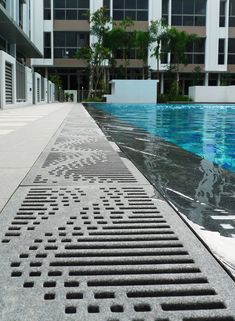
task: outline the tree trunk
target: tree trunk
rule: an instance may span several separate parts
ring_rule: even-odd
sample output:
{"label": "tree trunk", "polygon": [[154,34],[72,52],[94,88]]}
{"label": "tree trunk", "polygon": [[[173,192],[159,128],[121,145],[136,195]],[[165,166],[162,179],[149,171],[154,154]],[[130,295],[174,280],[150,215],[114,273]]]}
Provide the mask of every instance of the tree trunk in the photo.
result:
{"label": "tree trunk", "polygon": [[176,77],[178,78],[176,80],[177,84],[177,88],[176,86],[177,91],[177,95],[179,95],[179,79],[180,81],[179,76],[179,71],[177,67]]}
{"label": "tree trunk", "polygon": [[94,71],[92,66],[90,66],[89,82],[89,88],[88,95],[88,99],[92,97],[93,87],[93,81],[94,75]]}

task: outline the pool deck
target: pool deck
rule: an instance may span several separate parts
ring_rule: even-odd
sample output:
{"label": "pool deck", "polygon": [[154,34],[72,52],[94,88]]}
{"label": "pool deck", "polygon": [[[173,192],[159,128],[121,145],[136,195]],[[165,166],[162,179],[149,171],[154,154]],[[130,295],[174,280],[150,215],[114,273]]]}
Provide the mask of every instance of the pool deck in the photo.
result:
{"label": "pool deck", "polygon": [[[160,196],[148,181],[125,156],[114,143],[110,143],[94,121],[81,104],[72,104],[68,103],[31,107],[20,110],[0,111],[0,122],[6,123],[8,116],[12,122],[0,138],[0,145],[2,153],[0,159],[1,198],[2,207],[7,202],[0,215],[0,252],[1,268],[0,321],[53,321],[57,320],[76,321],[235,321],[235,283],[177,214]],[[13,119],[17,122],[24,124],[20,126],[13,125]]]}

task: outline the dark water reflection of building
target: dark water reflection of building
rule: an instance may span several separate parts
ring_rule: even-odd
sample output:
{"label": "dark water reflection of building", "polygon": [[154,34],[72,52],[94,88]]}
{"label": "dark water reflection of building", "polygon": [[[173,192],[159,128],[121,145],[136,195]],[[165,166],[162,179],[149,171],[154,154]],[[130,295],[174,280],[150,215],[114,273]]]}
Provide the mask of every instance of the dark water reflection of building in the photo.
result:
{"label": "dark water reflection of building", "polygon": [[[191,221],[201,226],[204,230],[211,231],[215,231],[226,237],[231,237],[235,236],[235,174],[229,172],[204,159],[177,147],[176,145],[164,141],[160,138],[152,135],[143,130],[134,128],[130,129],[130,124],[117,119],[98,110],[90,106],[88,110],[97,121],[107,135],[111,136],[112,138],[161,193],[182,213]],[[159,122],[164,121],[162,116],[152,114],[150,124],[152,125],[154,118]],[[203,129],[204,134],[209,133],[210,142],[212,143],[212,138],[210,128],[208,127]],[[208,139],[204,135],[203,140],[205,144],[204,148],[208,148]],[[205,115],[204,126],[208,126],[207,115]],[[224,222],[224,215],[229,217]],[[219,137],[223,136],[222,129]]]}

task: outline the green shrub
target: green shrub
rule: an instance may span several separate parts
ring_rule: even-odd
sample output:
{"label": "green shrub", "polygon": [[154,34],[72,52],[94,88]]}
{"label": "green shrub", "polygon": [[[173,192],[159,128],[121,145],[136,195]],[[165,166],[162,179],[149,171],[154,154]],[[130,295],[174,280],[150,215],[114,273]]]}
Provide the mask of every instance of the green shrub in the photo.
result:
{"label": "green shrub", "polygon": [[94,96],[94,97],[89,98],[82,100],[85,102],[105,102],[105,98],[101,97]]}

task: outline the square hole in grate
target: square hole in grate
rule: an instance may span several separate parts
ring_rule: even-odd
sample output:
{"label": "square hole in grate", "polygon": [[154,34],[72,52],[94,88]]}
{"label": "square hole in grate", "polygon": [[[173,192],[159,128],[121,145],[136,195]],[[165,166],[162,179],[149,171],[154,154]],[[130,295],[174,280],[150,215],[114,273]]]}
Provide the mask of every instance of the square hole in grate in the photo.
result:
{"label": "square hole in grate", "polygon": [[62,271],[49,271],[48,274],[48,276],[62,276]]}
{"label": "square hole in grate", "polygon": [[78,300],[83,299],[83,293],[77,292],[71,292],[66,294],[66,299],[71,300]]}
{"label": "square hole in grate", "polygon": [[34,286],[34,282],[24,282],[23,287],[26,288],[32,288]]}
{"label": "square hole in grate", "polygon": [[30,267],[38,267],[42,266],[42,263],[40,262],[35,262],[37,261],[34,262],[30,262]]}
{"label": "square hole in grate", "polygon": [[43,283],[43,287],[56,287],[56,282],[54,281],[47,281]]}
{"label": "square hole in grate", "polygon": [[31,271],[29,274],[30,277],[40,277],[41,276],[41,272],[39,271]]}
{"label": "square hole in grate", "polygon": [[94,295],[95,299],[111,299],[115,298],[115,294],[112,292],[102,292],[98,293],[95,293]]}
{"label": "square hole in grate", "polygon": [[21,263],[22,262],[12,262],[11,265],[11,267],[19,267]]}
{"label": "square hole in grate", "polygon": [[138,304],[134,305],[134,310],[137,312],[147,312],[151,311],[151,308],[149,304],[141,303],[142,304]]}
{"label": "square hole in grate", "polygon": [[22,272],[20,271],[14,271],[11,273],[11,277],[21,277],[22,276]]}
{"label": "square hole in grate", "polygon": [[47,300],[54,300],[55,298],[55,293],[47,293],[44,295],[44,299]]}
{"label": "square hole in grate", "polygon": [[75,281],[65,281],[64,284],[65,287],[79,287],[79,282]]}
{"label": "square hole in grate", "polygon": [[124,309],[122,305],[112,305],[110,308],[111,312],[116,313],[121,313],[125,310]]}
{"label": "square hole in grate", "polygon": [[99,306],[95,305],[89,305],[88,308],[88,313],[99,313]]}
{"label": "square hole in grate", "polygon": [[77,309],[76,307],[72,306],[67,306],[65,309],[65,313],[68,314],[75,314]]}

